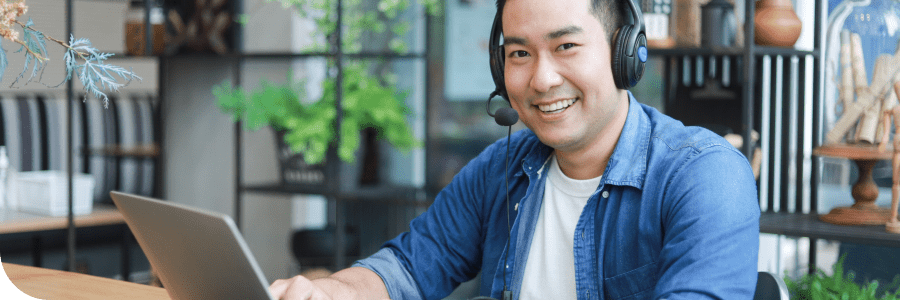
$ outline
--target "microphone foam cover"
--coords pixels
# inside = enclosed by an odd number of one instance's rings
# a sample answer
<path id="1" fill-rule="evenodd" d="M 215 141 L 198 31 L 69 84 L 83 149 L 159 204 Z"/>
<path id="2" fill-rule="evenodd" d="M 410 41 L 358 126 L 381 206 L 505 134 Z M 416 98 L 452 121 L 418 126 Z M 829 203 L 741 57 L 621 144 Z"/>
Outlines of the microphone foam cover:
<path id="1" fill-rule="evenodd" d="M 518 113 L 514 109 L 510 108 L 499 108 L 495 113 L 495 119 L 496 123 L 502 126 L 510 126 L 518 122 Z"/>

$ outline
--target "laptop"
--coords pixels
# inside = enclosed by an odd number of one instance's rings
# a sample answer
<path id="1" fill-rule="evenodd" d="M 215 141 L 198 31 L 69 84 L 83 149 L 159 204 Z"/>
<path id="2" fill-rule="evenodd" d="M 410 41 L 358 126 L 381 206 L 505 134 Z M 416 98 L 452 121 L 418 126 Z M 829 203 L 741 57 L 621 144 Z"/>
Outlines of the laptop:
<path id="1" fill-rule="evenodd" d="M 172 300 L 202 299 L 274 299 L 268 290 L 269 284 L 230 216 L 189 207 L 175 203 L 113 191 L 111 195 L 113 201 L 123 215 L 126 222 Z"/>

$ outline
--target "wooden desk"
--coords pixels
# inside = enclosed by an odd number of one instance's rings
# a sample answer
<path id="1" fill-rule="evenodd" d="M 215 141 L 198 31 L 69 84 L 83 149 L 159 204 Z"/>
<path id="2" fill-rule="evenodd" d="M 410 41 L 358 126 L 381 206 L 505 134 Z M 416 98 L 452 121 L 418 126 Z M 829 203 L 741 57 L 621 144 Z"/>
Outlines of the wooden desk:
<path id="1" fill-rule="evenodd" d="M 46 300 L 61 299 L 85 300 L 104 299 L 153 300 L 170 299 L 166 291 L 162 288 L 106 278 L 70 272 L 3 263 L 2 267 L 13 284 L 21 291 L 33 297 Z"/>
<path id="2" fill-rule="evenodd" d="M 52 217 L 33 214 L 25 212 L 15 211 L 11 211 L 0 209 L 0 234 L 30 232 L 59 229 L 66 229 L 68 224 L 68 217 Z M 125 223 L 124 218 L 118 210 L 112 206 L 94 206 L 91 213 L 86 215 L 75 216 L 74 222 L 77 227 L 82 227 L 106 225 L 121 224 Z"/>
<path id="3" fill-rule="evenodd" d="M 40 233 L 51 231 L 61 231 L 68 228 L 68 217 L 54 217 L 12 210 L 0 209 L 0 235 L 11 235 L 28 236 L 26 242 L 31 242 L 32 265 L 39 267 L 43 264 L 44 243 Z M 76 228 L 100 226 L 122 226 L 124 230 L 123 235 L 119 238 L 122 252 L 121 271 L 123 278 L 127 278 L 131 271 L 129 242 L 132 238 L 130 232 L 125 226 L 125 219 L 115 206 L 107 205 L 94 205 L 90 214 L 74 216 L 74 221 Z"/>

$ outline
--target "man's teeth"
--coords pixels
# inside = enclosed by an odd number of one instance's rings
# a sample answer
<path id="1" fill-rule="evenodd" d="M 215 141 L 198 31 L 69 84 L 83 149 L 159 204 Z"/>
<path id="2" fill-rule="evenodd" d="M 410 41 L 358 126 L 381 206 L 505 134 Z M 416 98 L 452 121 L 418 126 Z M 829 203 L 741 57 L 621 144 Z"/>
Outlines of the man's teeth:
<path id="1" fill-rule="evenodd" d="M 559 110 L 561 110 L 570 106 L 577 100 L 573 99 L 570 99 L 568 100 L 562 100 L 551 104 L 545 105 L 540 105 L 539 108 L 542 112 L 551 112 Z"/>

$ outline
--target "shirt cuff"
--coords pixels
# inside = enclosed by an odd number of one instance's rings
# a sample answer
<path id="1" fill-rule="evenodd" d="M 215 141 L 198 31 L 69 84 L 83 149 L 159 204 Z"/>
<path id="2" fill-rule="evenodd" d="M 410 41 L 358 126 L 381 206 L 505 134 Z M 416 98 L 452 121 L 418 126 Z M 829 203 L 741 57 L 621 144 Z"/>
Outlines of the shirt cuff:
<path id="1" fill-rule="evenodd" d="M 403 265 L 391 249 L 387 248 L 383 248 L 370 257 L 356 261 L 352 267 L 363 267 L 371 270 L 380 276 L 385 285 L 391 299 L 397 300 L 412 299 L 424 299 L 423 295 L 421 294 L 415 281 L 410 273 Z"/>

